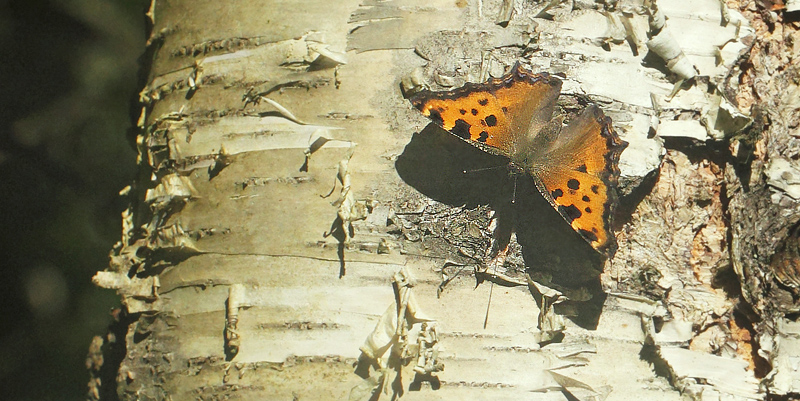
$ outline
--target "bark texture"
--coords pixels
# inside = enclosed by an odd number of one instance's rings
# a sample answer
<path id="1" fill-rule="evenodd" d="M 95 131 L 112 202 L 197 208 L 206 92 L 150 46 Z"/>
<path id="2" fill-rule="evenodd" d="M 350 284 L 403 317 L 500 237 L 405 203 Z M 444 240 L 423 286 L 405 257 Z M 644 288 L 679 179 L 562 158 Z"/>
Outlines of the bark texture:
<path id="1" fill-rule="evenodd" d="M 752 320 L 756 322 L 757 346 L 761 348 L 759 354 L 768 361 L 771 370 L 764 383 L 770 394 L 800 394 L 800 378 L 791 366 L 800 354 L 796 338 L 800 328 L 796 319 L 800 306 L 797 295 L 800 288 L 798 256 L 798 223 L 800 217 L 796 182 L 797 172 L 799 109 L 798 64 L 800 33 L 795 13 L 789 13 L 780 5 L 770 8 L 751 5 L 746 9 L 754 21 L 757 38 L 748 54 L 746 69 L 741 75 L 737 95 L 740 108 L 751 108 L 755 125 L 732 143 L 733 162 L 726 166 L 726 178 L 731 224 L 731 250 L 733 267 L 741 281 L 742 296 L 752 310 Z"/>
<path id="2" fill-rule="evenodd" d="M 783 172 L 794 172 L 797 105 L 796 69 L 790 68 L 794 28 L 777 19 L 762 27 L 763 16 L 778 16 L 753 5 L 726 5 L 716 1 L 635 2 L 391 1 L 186 2 L 154 0 L 148 16 L 153 22 L 139 125 L 140 178 L 125 192 L 132 204 L 123 217 L 123 239 L 112 252 L 111 267 L 94 278 L 96 284 L 119 291 L 125 306 L 111 336 L 92 345 L 92 367 L 103 380 L 92 381 L 93 397 L 132 399 L 391 399 L 612 399 L 616 400 L 753 399 L 798 391 L 790 372 L 777 367 L 794 359 L 789 313 L 795 313 L 797 237 L 793 183 Z M 495 158 L 430 125 L 403 98 L 424 87 L 444 89 L 499 76 L 519 59 L 536 69 L 566 76 L 558 108 L 569 111 L 597 102 L 630 146 L 621 156 L 622 200 L 616 226 L 619 252 L 605 261 L 566 224 L 528 181 L 510 181 Z M 496 255 L 513 231 L 504 263 Z"/>

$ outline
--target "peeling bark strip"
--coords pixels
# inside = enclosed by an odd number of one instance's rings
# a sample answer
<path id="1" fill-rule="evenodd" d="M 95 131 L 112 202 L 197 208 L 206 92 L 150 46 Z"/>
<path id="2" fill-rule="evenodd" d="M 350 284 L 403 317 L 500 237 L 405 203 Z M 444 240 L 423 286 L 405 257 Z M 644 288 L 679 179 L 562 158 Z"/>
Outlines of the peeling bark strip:
<path id="1" fill-rule="evenodd" d="M 123 217 L 122 240 L 112 249 L 110 267 L 93 278 L 97 285 L 118 291 L 124 307 L 112 335 L 94 341 L 87 363 L 93 371 L 89 399 L 207 399 L 422 399 L 757 399 L 800 391 L 791 363 L 797 357 L 797 202 L 798 76 L 790 66 L 798 34 L 793 24 L 783 24 L 783 11 L 736 7 L 713 0 L 628 2 L 461 0 L 393 0 L 202 2 L 153 0 L 136 142 L 140 175 L 123 193 L 131 202 Z M 552 229 L 563 222 L 547 203 L 536 204 L 532 183 L 512 184 L 490 156 L 471 153 L 457 138 L 437 136 L 402 96 L 425 88 L 444 89 L 501 76 L 514 62 L 563 78 L 565 94 L 557 107 L 567 114 L 597 103 L 629 146 L 620 159 L 622 206 L 617 255 L 605 264 L 580 251 L 576 232 Z M 386 306 L 404 305 L 389 283 L 397 272 L 416 278 L 413 304 L 438 320 L 436 325 L 391 331 L 389 344 L 404 344 L 393 378 L 380 374 L 381 362 L 362 354 L 365 338 L 379 338 Z M 473 273 L 493 252 L 490 228 L 508 229 L 509 221 L 524 228 L 509 242 L 504 264 Z M 337 180 L 342 184 L 338 203 L 321 198 Z M 484 329 L 486 302 L 492 290 L 491 317 Z M 342 236 L 325 237 L 338 218 Z M 513 192 L 519 209 L 507 206 Z"/>

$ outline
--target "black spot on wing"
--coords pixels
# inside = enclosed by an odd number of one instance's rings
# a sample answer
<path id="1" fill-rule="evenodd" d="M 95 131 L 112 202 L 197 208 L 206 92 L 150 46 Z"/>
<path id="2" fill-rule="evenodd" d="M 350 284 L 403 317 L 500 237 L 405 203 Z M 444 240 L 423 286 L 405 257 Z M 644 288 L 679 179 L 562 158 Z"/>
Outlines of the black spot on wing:
<path id="1" fill-rule="evenodd" d="M 472 109 L 471 110 L 471 114 L 474 116 L 478 114 L 478 110 L 474 108 Z"/>
<path id="2" fill-rule="evenodd" d="M 477 139 L 477 141 L 482 142 L 486 142 L 486 141 L 488 138 L 488 132 L 484 131 L 482 131 Z"/>
<path id="3" fill-rule="evenodd" d="M 590 198 L 588 196 L 584 195 L 582 198 L 583 201 L 586 202 L 590 202 Z"/>
<path id="4" fill-rule="evenodd" d="M 587 239 L 592 242 L 594 242 L 598 241 L 598 237 L 591 231 L 586 230 L 582 229 L 578 229 L 579 233 L 585 237 Z"/>
<path id="5" fill-rule="evenodd" d="M 592 185 L 591 187 L 591 191 L 596 194 L 600 193 L 599 192 L 599 188 L 598 185 Z"/>
<path id="6" fill-rule="evenodd" d="M 587 172 L 587 167 L 584 163 L 577 168 L 577 171 L 585 173 Z"/>
<path id="7" fill-rule="evenodd" d="M 574 190 L 578 190 L 580 187 L 580 183 L 579 181 L 574 179 L 570 179 L 569 181 L 568 179 L 567 186 L 568 188 Z"/>
<path id="8" fill-rule="evenodd" d="M 455 121 L 454 127 L 450 130 L 453 134 L 464 139 L 470 139 L 470 132 L 469 132 L 471 125 L 464 120 L 460 119 Z"/>
<path id="9" fill-rule="evenodd" d="M 563 192 L 561 189 L 557 189 L 551 192 L 553 199 L 557 199 L 562 196 L 563 196 Z"/>
<path id="10" fill-rule="evenodd" d="M 486 124 L 491 127 L 495 126 L 497 123 L 497 119 L 495 115 L 490 115 L 485 118 L 485 120 Z"/>
<path id="11" fill-rule="evenodd" d="M 444 122 L 440 112 L 439 112 L 435 110 L 430 110 L 429 114 L 429 118 L 435 123 L 440 126 L 444 126 Z"/>
<path id="12" fill-rule="evenodd" d="M 561 214 L 566 217 L 569 222 L 571 222 L 576 219 L 582 216 L 581 212 L 578 208 L 573 205 L 567 206 L 559 206 L 558 209 Z"/>
<path id="13" fill-rule="evenodd" d="M 508 108 L 504 106 L 501 108 L 504 113 L 507 113 L 508 112 Z"/>
<path id="14" fill-rule="evenodd" d="M 488 103 L 488 99 L 482 99 L 477 102 L 482 106 L 486 106 Z"/>
<path id="15" fill-rule="evenodd" d="M 459 109 L 459 111 L 461 115 L 465 115 L 466 114 L 466 110 L 464 109 Z"/>
<path id="16" fill-rule="evenodd" d="M 591 214 L 592 212 L 591 208 L 587 206 L 587 207 L 583 210 L 587 213 Z"/>

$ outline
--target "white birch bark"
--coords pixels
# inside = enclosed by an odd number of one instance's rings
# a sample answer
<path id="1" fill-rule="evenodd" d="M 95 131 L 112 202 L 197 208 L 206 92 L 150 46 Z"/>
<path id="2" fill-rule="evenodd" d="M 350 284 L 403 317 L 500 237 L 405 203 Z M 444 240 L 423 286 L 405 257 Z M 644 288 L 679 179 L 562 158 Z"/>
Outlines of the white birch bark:
<path id="1" fill-rule="evenodd" d="M 357 399 L 403 397 L 410 399 L 608 399 L 612 400 L 759 399 L 763 397 L 754 368 L 752 342 L 735 320 L 735 298 L 716 284 L 721 268 L 730 264 L 723 163 L 716 152 L 751 121 L 734 106 L 737 63 L 754 35 L 742 15 L 715 0 L 599 3 L 584 1 L 542 3 L 480 0 L 314 1 L 252 1 L 232 2 L 152 0 L 147 84 L 143 91 L 139 141 L 141 175 L 128 192 L 132 206 L 123 217 L 123 241 L 113 250 L 111 267 L 95 277 L 96 284 L 119 291 L 127 310 L 125 346 L 115 385 L 121 399 Z M 479 152 L 430 127 L 402 96 L 425 85 L 442 89 L 499 76 L 516 61 L 566 78 L 561 102 L 568 108 L 589 99 L 602 107 L 629 146 L 621 158 L 623 200 L 617 228 L 620 251 L 607 262 L 598 257 L 528 185 L 516 193 L 526 210 L 514 221 L 491 220 L 489 211 L 509 202 L 509 184 L 461 174 L 463 168 L 492 166 Z M 481 270 L 491 255 L 491 227 L 517 225 L 506 265 L 500 270 Z M 428 365 L 428 374 L 419 374 L 418 345 L 445 367 Z M 418 343 L 422 321 L 432 328 Z M 739 275 L 721 275 L 737 288 Z"/>

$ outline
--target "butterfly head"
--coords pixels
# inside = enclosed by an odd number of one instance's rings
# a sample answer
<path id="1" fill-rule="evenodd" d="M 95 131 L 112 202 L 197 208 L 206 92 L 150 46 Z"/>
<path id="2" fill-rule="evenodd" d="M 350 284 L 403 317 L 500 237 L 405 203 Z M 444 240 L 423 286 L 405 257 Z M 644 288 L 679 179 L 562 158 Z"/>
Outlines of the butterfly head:
<path id="1" fill-rule="evenodd" d="M 523 164 L 516 162 L 512 160 L 513 161 L 509 161 L 508 166 L 507 164 L 508 172 L 510 177 L 515 178 L 526 173 L 526 170 Z"/>

